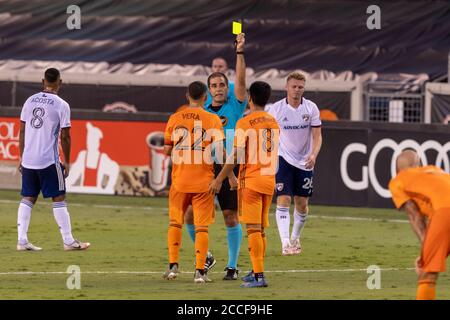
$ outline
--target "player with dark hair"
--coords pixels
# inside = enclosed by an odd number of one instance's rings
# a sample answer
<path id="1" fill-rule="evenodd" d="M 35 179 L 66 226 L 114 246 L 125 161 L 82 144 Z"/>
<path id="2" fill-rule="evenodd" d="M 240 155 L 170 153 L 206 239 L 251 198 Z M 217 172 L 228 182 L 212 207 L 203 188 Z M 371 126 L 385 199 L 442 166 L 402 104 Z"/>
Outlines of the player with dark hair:
<path id="1" fill-rule="evenodd" d="M 64 250 L 83 250 L 89 247 L 91 243 L 83 243 L 73 238 L 70 217 L 65 199 L 66 188 L 65 181 L 69 173 L 70 165 L 70 152 L 71 144 L 70 129 L 71 125 L 69 104 L 57 95 L 62 82 L 59 71 L 54 68 L 48 68 L 42 81 L 44 88 L 42 92 L 33 95 L 26 100 L 20 116 L 21 124 L 19 137 L 20 153 L 20 170 L 22 174 L 22 198 L 18 211 L 18 238 L 17 251 L 39 251 L 43 248 L 35 246 L 29 242 L 27 234 L 31 216 L 31 212 L 41 190 L 44 198 L 53 198 L 53 213 L 63 238 Z M 60 163 L 58 140 L 59 135 L 61 139 L 61 145 L 64 156 L 64 165 Z"/>

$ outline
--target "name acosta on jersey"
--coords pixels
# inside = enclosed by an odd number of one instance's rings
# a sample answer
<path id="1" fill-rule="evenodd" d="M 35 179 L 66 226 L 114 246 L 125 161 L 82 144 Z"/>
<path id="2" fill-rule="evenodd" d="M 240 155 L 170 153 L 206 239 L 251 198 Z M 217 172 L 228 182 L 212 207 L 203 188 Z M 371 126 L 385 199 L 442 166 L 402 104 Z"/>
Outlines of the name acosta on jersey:
<path id="1" fill-rule="evenodd" d="M 31 101 L 32 103 L 36 103 L 45 104 L 54 105 L 54 100 L 49 98 L 38 97 L 34 97 Z"/>

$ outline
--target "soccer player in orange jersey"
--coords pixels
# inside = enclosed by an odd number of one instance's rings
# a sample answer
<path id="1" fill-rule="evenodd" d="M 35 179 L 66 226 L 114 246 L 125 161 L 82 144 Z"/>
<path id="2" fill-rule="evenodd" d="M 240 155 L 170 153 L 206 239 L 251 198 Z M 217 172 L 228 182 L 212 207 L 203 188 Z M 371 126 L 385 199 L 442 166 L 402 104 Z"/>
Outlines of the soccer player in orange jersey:
<path id="1" fill-rule="evenodd" d="M 167 124 L 165 134 L 165 153 L 171 155 L 173 164 L 172 171 L 172 183 L 169 194 L 169 221 L 168 236 L 169 268 L 164 275 L 165 279 L 175 279 L 178 274 L 179 252 L 181 243 L 184 214 L 188 206 L 192 205 L 194 212 L 196 270 L 194 279 L 195 283 L 205 283 L 210 281 L 205 273 L 204 266 L 207 253 L 209 239 L 208 234 L 208 226 L 214 222 L 214 195 L 209 192 L 208 187 L 210 182 L 214 177 L 214 171 L 212 155 L 213 150 L 224 153 L 223 146 L 224 135 L 221 122 L 219 117 L 204 110 L 203 106 L 206 99 L 207 88 L 205 84 L 197 81 L 189 84 L 187 97 L 189 101 L 189 106 L 171 116 Z"/>
<path id="2" fill-rule="evenodd" d="M 411 224 L 421 243 L 421 254 L 416 260 L 416 271 L 418 275 L 418 286 L 416 298 L 420 300 L 428 300 L 435 299 L 435 287 L 439 272 L 445 272 L 446 268 L 445 263 L 450 251 L 450 175 L 439 168 L 432 165 L 421 167 L 417 153 L 411 150 L 406 150 L 399 155 L 396 161 L 397 176 L 390 181 L 389 186 L 395 206 L 407 212 Z"/>
<path id="3" fill-rule="evenodd" d="M 240 222 L 246 224 L 249 246 L 249 251 L 253 269 L 252 273 L 244 277 L 242 287 L 268 287 L 264 274 L 264 259 L 266 246 L 265 229 L 269 225 L 268 214 L 275 186 L 275 175 L 277 167 L 278 155 L 279 127 L 275 119 L 268 113 L 263 110 L 270 97 L 271 91 L 269 84 L 257 81 L 252 84 L 249 89 L 249 96 L 250 114 L 241 119 L 237 122 L 233 153 L 216 178 L 210 185 L 210 190 L 215 193 L 219 192 L 223 181 L 232 171 L 236 164 L 240 163 L 238 190 L 238 210 Z"/>

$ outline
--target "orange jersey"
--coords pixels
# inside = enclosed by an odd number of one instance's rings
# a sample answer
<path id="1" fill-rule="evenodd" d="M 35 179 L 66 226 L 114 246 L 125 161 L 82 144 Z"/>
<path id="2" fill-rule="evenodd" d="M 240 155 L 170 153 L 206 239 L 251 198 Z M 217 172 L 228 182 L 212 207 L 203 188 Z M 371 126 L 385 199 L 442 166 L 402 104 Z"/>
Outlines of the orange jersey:
<path id="1" fill-rule="evenodd" d="M 244 188 L 248 188 L 263 194 L 267 194 L 271 195 L 274 193 L 275 181 L 275 177 L 278 161 L 279 127 L 275 119 L 268 113 L 264 111 L 257 111 L 251 113 L 238 121 L 236 127 L 234 145 L 238 152 L 238 160 L 240 151 L 245 150 L 245 163 L 240 165 L 239 178 L 239 189 Z"/>
<path id="2" fill-rule="evenodd" d="M 389 186 L 395 206 L 399 209 L 407 200 L 414 200 L 420 209 L 421 213 L 431 218 L 435 211 L 444 208 L 450 208 L 450 174 L 435 166 L 429 165 L 430 166 L 412 168 L 401 171 L 397 176 L 390 181 Z"/>
<path id="3" fill-rule="evenodd" d="M 167 124 L 164 138 L 166 146 L 172 146 L 172 185 L 177 191 L 187 193 L 199 193 L 208 191 L 209 184 L 214 177 L 213 161 L 211 156 L 212 150 L 212 142 L 224 141 L 224 136 L 221 122 L 219 117 L 200 108 L 187 107 L 171 116 Z"/>

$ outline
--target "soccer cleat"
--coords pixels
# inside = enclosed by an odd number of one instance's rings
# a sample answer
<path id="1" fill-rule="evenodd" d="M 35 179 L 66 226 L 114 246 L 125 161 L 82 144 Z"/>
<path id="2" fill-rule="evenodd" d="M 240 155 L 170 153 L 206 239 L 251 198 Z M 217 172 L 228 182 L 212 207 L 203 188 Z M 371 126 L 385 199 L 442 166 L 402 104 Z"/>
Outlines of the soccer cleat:
<path id="1" fill-rule="evenodd" d="M 301 253 L 302 251 L 302 249 L 299 238 L 294 240 L 291 240 L 291 252 L 293 255 L 297 255 Z"/>
<path id="2" fill-rule="evenodd" d="M 286 246 L 282 248 L 282 255 L 285 256 L 293 255 L 294 254 L 292 248 L 293 247 L 287 246 Z"/>
<path id="3" fill-rule="evenodd" d="M 81 242 L 78 240 L 74 240 L 74 241 L 72 244 L 68 245 L 64 244 L 64 249 L 65 251 L 78 250 L 85 250 L 89 248 L 90 247 L 90 243 L 86 242 L 86 243 Z"/>
<path id="4" fill-rule="evenodd" d="M 253 288 L 264 287 L 268 287 L 268 283 L 265 280 L 265 278 L 261 278 L 258 282 L 255 278 L 253 281 L 249 282 L 244 282 L 242 285 L 241 283 L 241 287 L 246 288 Z"/>
<path id="5" fill-rule="evenodd" d="M 209 251 L 208 251 L 204 267 L 205 272 L 207 272 L 214 267 L 217 261 L 216 260 L 212 255 L 213 254 Z"/>
<path id="6" fill-rule="evenodd" d="M 238 279 L 238 275 L 239 271 L 238 269 L 229 268 L 227 267 L 223 270 L 227 272 L 226 273 L 224 277 L 223 276 L 223 280 L 236 280 Z"/>
<path id="7" fill-rule="evenodd" d="M 196 270 L 195 273 L 194 278 L 194 282 L 197 283 L 202 283 L 213 282 L 207 276 L 207 275 L 205 272 L 202 276 L 199 270 Z"/>
<path id="8" fill-rule="evenodd" d="M 178 275 L 179 273 L 178 268 L 179 267 L 175 264 L 163 274 L 163 278 L 167 280 L 171 280 L 175 279 Z"/>
<path id="9" fill-rule="evenodd" d="M 254 274 L 253 271 L 250 271 L 247 275 L 241 278 L 242 281 L 247 282 L 251 282 L 255 280 Z"/>
<path id="10" fill-rule="evenodd" d="M 28 242 L 28 243 L 21 245 L 23 244 L 17 244 L 17 251 L 40 251 L 43 249 L 40 247 L 34 246 L 32 243 Z"/>

